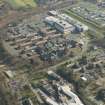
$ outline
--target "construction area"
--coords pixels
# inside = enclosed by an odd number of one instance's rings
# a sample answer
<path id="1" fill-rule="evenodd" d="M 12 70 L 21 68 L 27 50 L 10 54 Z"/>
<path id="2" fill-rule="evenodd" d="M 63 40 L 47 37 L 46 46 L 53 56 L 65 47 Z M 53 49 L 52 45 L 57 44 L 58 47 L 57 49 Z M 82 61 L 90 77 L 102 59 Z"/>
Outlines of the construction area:
<path id="1" fill-rule="evenodd" d="M 45 61 L 49 62 L 58 61 L 63 58 L 69 56 L 73 50 L 73 49 L 77 49 L 78 52 L 78 50 L 81 52 L 83 50 L 84 46 L 87 46 L 88 40 L 84 34 L 83 33 L 87 31 L 88 31 L 88 27 L 80 22 L 72 19 L 72 18 L 65 14 L 61 13 L 56 13 L 59 11 L 49 11 L 47 15 L 43 18 L 39 20 L 40 22 L 35 23 L 34 21 L 24 20 L 20 23 L 16 24 L 14 23 L 9 24 L 7 29 L 6 32 L 6 37 L 4 37 L 4 41 L 3 41 L 5 49 L 13 56 L 16 56 L 21 57 L 27 59 L 33 64 L 36 59 L 38 60 Z"/>

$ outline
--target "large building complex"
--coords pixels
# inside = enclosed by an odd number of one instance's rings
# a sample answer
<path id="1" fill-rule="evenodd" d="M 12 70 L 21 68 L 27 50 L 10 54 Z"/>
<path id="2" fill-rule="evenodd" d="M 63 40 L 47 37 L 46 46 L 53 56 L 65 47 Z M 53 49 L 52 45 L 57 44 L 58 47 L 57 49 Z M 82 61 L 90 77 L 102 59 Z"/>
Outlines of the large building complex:
<path id="1" fill-rule="evenodd" d="M 51 17 L 47 17 L 45 20 L 45 22 L 54 27 L 55 29 L 64 34 L 69 34 L 74 31 L 74 26 L 70 24 L 65 21 L 58 18 L 57 18 L 50 16 Z"/>
<path id="2" fill-rule="evenodd" d="M 14 56 L 19 56 L 23 58 L 28 58 L 28 60 L 32 62 L 35 61 L 36 58 L 42 61 L 45 61 L 50 62 L 59 60 L 64 57 L 69 56 L 70 53 L 73 48 L 76 48 L 80 50 L 81 51 L 83 47 L 84 43 L 84 39 L 80 38 L 82 32 L 84 32 L 88 30 L 88 27 L 80 22 L 63 13 L 59 13 L 58 11 L 50 11 L 43 20 L 39 25 L 38 23 L 38 27 L 32 22 L 27 23 L 23 22 L 14 26 L 14 24 L 9 24 L 8 27 L 7 32 L 7 36 L 5 40 L 5 46 L 8 51 L 9 52 Z"/>
<path id="3" fill-rule="evenodd" d="M 66 14 L 61 14 L 56 12 L 58 11 L 53 12 L 55 11 L 50 11 L 51 16 L 49 16 L 45 18 L 45 22 L 47 23 L 59 31 L 64 34 L 69 34 L 75 32 L 83 32 L 88 30 L 88 26 L 85 25 L 77 20 L 74 19 Z"/>
<path id="4" fill-rule="evenodd" d="M 53 79 L 47 81 L 43 81 L 41 82 L 41 86 L 39 90 L 38 88 L 38 92 L 40 96 L 45 102 L 46 103 L 49 105 L 84 105 L 77 95 L 76 94 L 72 92 L 72 88 L 71 84 L 64 80 L 60 76 L 55 73 L 51 71 L 49 71 L 48 74 L 50 77 L 51 75 Z"/>

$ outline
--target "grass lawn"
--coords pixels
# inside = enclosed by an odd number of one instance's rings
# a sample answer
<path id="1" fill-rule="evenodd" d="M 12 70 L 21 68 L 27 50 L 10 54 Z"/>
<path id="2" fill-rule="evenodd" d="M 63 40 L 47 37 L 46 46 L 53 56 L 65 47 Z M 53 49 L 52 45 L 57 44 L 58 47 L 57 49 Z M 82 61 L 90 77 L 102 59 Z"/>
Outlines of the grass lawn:
<path id="1" fill-rule="evenodd" d="M 35 0 L 8 0 L 8 1 L 11 5 L 12 6 L 16 8 L 21 7 L 36 7 L 36 4 Z"/>
<path id="2" fill-rule="evenodd" d="M 3 0 L 0 0 L 0 7 L 3 3 Z"/>
<path id="3" fill-rule="evenodd" d="M 1 3 L 4 1 L 0 0 L 0 4 Z"/>

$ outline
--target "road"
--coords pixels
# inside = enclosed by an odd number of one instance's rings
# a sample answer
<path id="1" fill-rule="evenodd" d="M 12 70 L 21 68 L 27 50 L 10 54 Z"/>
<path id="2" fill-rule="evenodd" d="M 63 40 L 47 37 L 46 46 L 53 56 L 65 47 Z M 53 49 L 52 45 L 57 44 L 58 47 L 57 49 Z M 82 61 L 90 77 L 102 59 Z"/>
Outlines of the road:
<path id="1" fill-rule="evenodd" d="M 74 62 L 78 59 L 81 58 L 82 54 L 78 56 L 73 57 L 75 58 L 70 58 L 59 63 L 55 65 L 48 67 L 49 68 L 40 69 L 36 71 L 35 72 L 35 73 L 46 72 L 52 70 L 52 71 L 56 71 L 58 67 L 59 67 L 65 64 L 65 63 Z"/>

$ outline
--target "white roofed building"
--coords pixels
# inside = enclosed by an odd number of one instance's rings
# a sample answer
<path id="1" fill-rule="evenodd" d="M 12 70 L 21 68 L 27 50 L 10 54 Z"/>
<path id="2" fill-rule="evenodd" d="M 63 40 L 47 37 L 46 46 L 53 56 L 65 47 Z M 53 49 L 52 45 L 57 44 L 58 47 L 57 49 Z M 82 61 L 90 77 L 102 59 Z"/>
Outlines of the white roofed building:
<path id="1" fill-rule="evenodd" d="M 52 16 L 48 16 L 50 17 L 46 17 L 44 21 L 48 24 L 52 26 L 54 26 L 55 22 L 59 20 L 58 19 Z"/>
<path id="2" fill-rule="evenodd" d="M 54 27 L 55 29 L 64 34 L 68 34 L 72 32 L 73 30 L 74 32 L 75 27 L 67 22 L 61 19 L 51 16 L 47 17 L 46 16 L 45 21 L 46 23 Z"/>
<path id="3" fill-rule="evenodd" d="M 59 18 L 63 20 L 68 22 L 70 25 L 70 23 L 75 26 L 78 30 L 84 31 L 88 31 L 88 26 L 75 19 L 74 19 L 68 15 L 66 14 L 62 14 L 58 15 Z"/>
<path id="4" fill-rule="evenodd" d="M 60 20 L 59 18 L 59 20 L 55 22 L 55 28 L 62 33 L 67 34 L 68 34 L 74 31 L 75 27 L 67 22 L 63 20 Z"/>
<path id="5" fill-rule="evenodd" d="M 54 10 L 50 11 L 47 13 L 52 16 L 57 16 L 58 14 L 58 12 Z"/>

